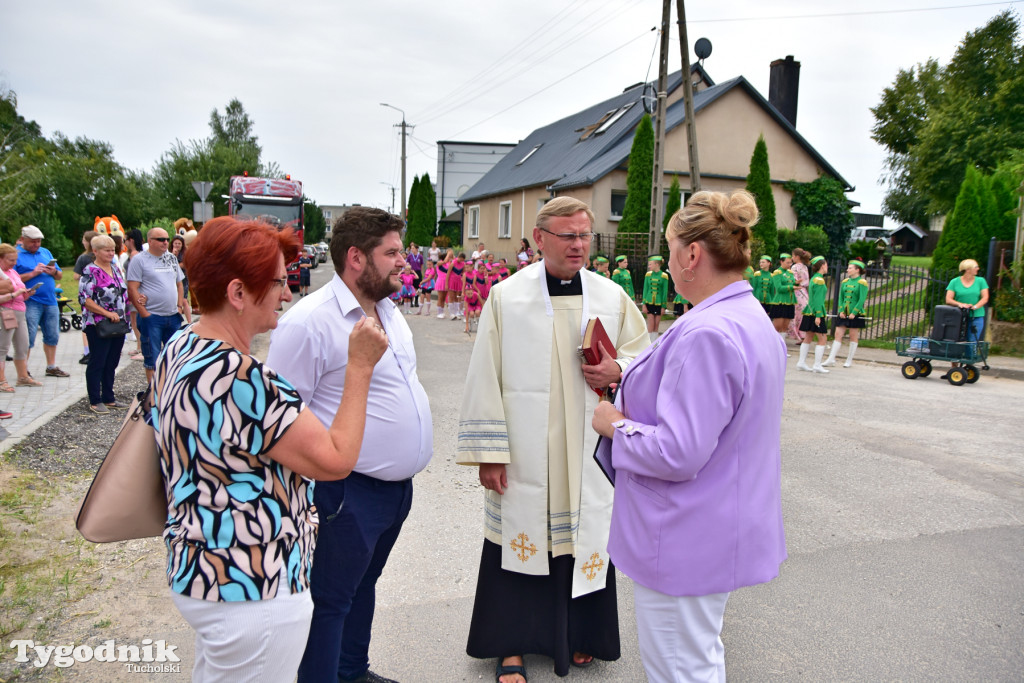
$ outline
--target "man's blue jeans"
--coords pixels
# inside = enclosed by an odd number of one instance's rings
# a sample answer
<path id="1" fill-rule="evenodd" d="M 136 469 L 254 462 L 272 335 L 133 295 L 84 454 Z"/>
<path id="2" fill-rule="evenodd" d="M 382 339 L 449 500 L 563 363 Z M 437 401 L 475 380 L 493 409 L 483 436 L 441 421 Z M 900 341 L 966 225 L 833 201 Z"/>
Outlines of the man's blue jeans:
<path id="1" fill-rule="evenodd" d="M 138 324 L 142 341 L 142 348 L 144 359 L 144 367 L 149 370 L 154 370 L 156 360 L 165 343 L 181 328 L 182 318 L 180 314 L 176 313 L 172 315 L 166 316 L 151 314 L 147 317 L 138 316 Z"/>
<path id="2" fill-rule="evenodd" d="M 30 348 L 33 348 L 37 330 L 42 329 L 44 345 L 56 347 L 59 341 L 59 307 L 55 305 L 38 304 L 30 300 L 26 302 L 26 322 Z"/>

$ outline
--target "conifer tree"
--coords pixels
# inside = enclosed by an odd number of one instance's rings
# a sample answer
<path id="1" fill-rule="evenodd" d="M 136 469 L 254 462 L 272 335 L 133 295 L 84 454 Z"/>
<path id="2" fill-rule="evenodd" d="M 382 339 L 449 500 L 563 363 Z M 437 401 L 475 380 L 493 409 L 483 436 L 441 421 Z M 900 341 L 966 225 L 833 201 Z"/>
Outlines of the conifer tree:
<path id="1" fill-rule="evenodd" d="M 778 234 L 776 222 L 776 214 L 774 198 L 771 187 L 767 148 L 763 135 L 760 135 L 752 155 L 745 188 L 754 196 L 759 212 L 759 219 L 752 231 L 754 238 L 760 241 L 764 252 L 774 258 L 778 258 Z"/>
<path id="2" fill-rule="evenodd" d="M 630 153 L 627 176 L 627 195 L 622 217 L 618 226 L 618 233 L 630 233 L 647 232 L 650 228 L 651 200 L 653 177 L 654 132 L 650 116 L 645 114 L 637 126 Z"/>
<path id="3" fill-rule="evenodd" d="M 987 245 L 988 239 L 985 226 L 991 223 L 989 215 L 994 213 L 985 204 L 985 195 L 992 195 L 986 191 L 986 180 L 973 165 L 968 165 L 952 212 L 947 218 L 938 243 L 932 255 L 932 272 L 934 277 L 944 278 L 952 272 L 957 272 L 960 261 L 970 258 L 978 262 L 984 272 L 987 259 Z"/>

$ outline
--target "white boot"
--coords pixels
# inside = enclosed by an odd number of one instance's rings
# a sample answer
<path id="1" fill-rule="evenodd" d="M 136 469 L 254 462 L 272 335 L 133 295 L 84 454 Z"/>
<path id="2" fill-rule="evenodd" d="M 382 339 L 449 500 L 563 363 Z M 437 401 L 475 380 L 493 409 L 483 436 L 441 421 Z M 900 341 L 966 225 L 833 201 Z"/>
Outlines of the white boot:
<path id="1" fill-rule="evenodd" d="M 848 356 L 843 366 L 847 368 L 851 367 L 856 350 L 858 346 L 858 342 L 850 342 Z"/>
<path id="2" fill-rule="evenodd" d="M 420 315 L 424 315 L 429 316 L 430 314 L 431 301 L 428 301 L 422 304 L 421 307 Z"/>
<path id="3" fill-rule="evenodd" d="M 834 366 L 836 358 L 841 347 L 841 342 L 837 341 L 834 341 L 830 351 L 829 358 L 824 362 L 822 364 L 823 367 Z"/>
<path id="4" fill-rule="evenodd" d="M 437 318 L 442 320 L 445 316 L 444 307 L 439 301 L 438 310 L 437 308 L 438 312 Z"/>
<path id="5" fill-rule="evenodd" d="M 817 373 L 826 374 L 830 372 L 822 366 L 822 359 L 825 349 L 825 345 L 817 345 L 815 348 L 815 361 L 812 370 Z"/>
<path id="6" fill-rule="evenodd" d="M 811 372 L 812 368 L 806 364 L 806 362 L 810 347 L 810 343 L 802 343 L 800 346 L 799 360 L 796 367 L 799 370 Z M 820 353 L 817 354 L 816 362 L 820 364 Z M 821 346 L 816 348 L 822 348 Z"/>
<path id="7" fill-rule="evenodd" d="M 407 300 L 405 301 L 404 301 L 402 305 L 403 309 L 403 313 L 406 315 L 409 315 L 411 311 L 411 303 Z"/>
<path id="8" fill-rule="evenodd" d="M 649 332 L 649 338 L 651 343 L 653 343 L 658 338 L 659 334 L 658 332 Z"/>
<path id="9" fill-rule="evenodd" d="M 781 339 L 786 350 L 786 356 L 789 357 L 791 356 L 787 342 L 787 332 L 779 332 L 780 339 Z"/>

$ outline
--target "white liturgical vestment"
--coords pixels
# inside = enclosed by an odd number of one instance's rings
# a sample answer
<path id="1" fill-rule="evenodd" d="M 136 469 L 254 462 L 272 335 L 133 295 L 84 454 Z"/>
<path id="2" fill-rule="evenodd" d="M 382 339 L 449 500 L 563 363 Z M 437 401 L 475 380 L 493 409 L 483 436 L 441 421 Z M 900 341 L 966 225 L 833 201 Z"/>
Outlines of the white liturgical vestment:
<path id="1" fill-rule="evenodd" d="M 485 500 L 485 538 L 502 546 L 502 569 L 533 575 L 548 575 L 548 556 L 574 555 L 573 598 L 605 587 L 608 564 L 607 544 L 613 494 L 611 485 L 592 458 L 597 436 L 590 423 L 599 396 L 586 385 L 578 349 L 588 320 L 599 317 L 618 353 L 617 363 L 623 368 L 650 343 L 642 314 L 617 284 L 587 271 L 581 271 L 582 296 L 549 297 L 543 262 L 528 266 L 493 288 L 482 312 L 468 372 L 460 419 L 457 460 L 461 464 L 506 463 L 508 487 L 503 495 L 487 490 Z"/>

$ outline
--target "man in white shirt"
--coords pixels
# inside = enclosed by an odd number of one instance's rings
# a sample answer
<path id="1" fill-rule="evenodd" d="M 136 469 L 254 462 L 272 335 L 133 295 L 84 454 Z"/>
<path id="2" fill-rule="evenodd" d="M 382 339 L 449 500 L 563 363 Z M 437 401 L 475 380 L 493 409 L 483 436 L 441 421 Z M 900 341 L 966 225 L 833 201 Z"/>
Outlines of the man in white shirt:
<path id="1" fill-rule="evenodd" d="M 485 245 L 483 242 L 479 242 L 476 250 L 472 252 L 471 258 L 475 261 L 476 260 L 483 257 L 486 254 Z"/>
<path id="2" fill-rule="evenodd" d="M 321 421 L 329 425 L 342 398 L 346 368 L 348 335 L 356 321 L 369 316 L 383 326 L 389 338 L 389 348 L 374 370 L 367 405 L 367 421 L 358 462 L 353 473 L 342 481 L 316 482 L 314 497 L 320 524 L 311 577 L 314 611 L 307 645 L 298 674 L 298 681 L 358 681 L 385 683 L 389 680 L 369 670 L 368 651 L 373 619 L 375 586 L 412 504 L 412 477 L 426 466 L 432 454 L 432 425 L 427 395 L 418 378 L 411 330 L 388 296 L 401 288 L 398 274 L 404 266 L 399 218 L 379 209 L 359 207 L 349 210 L 334 226 L 330 249 L 336 272 L 331 282 L 300 301 L 281 319 L 272 337 L 267 363 L 294 386 L 306 404 Z"/>

